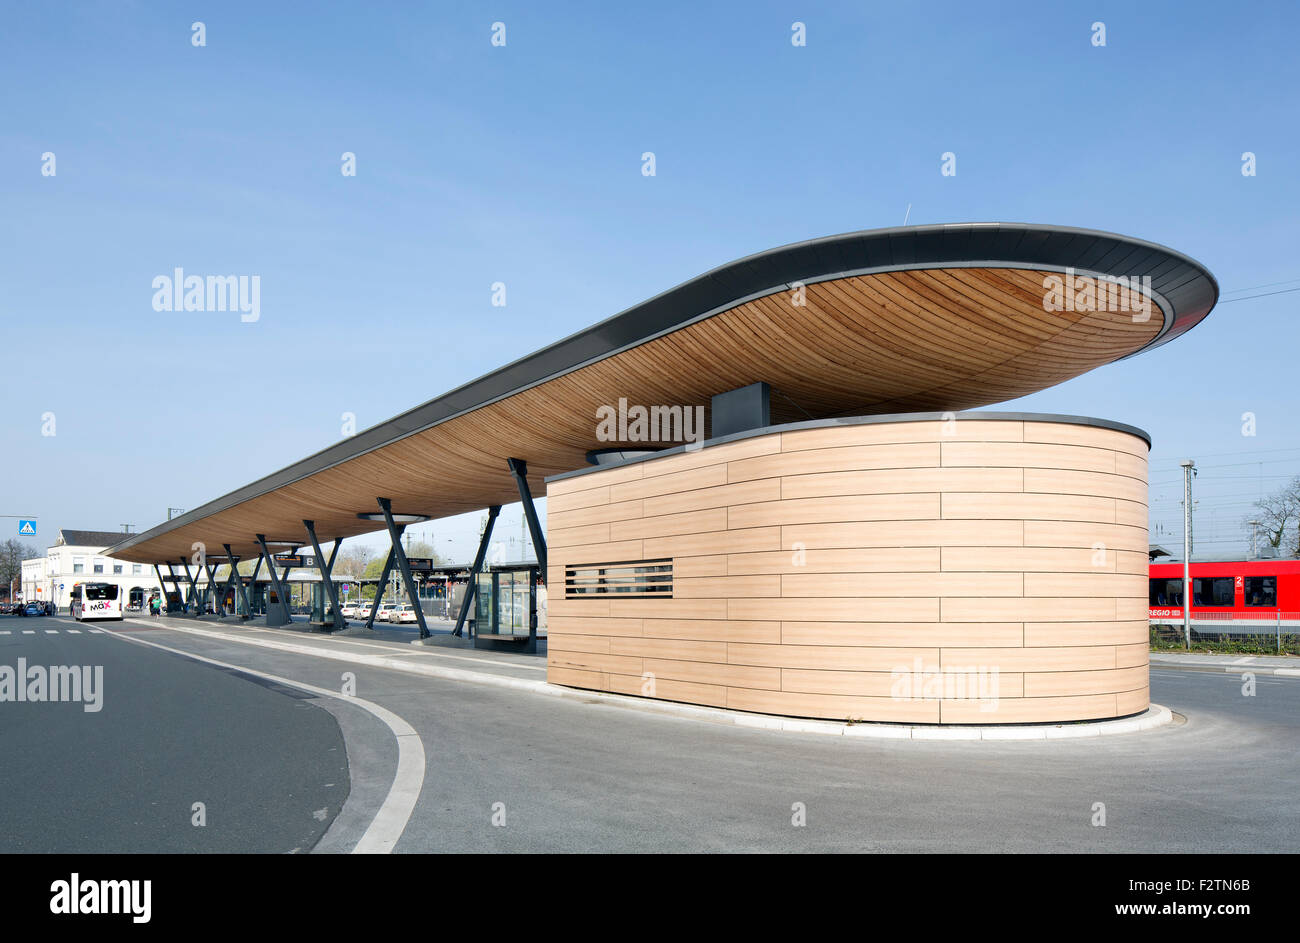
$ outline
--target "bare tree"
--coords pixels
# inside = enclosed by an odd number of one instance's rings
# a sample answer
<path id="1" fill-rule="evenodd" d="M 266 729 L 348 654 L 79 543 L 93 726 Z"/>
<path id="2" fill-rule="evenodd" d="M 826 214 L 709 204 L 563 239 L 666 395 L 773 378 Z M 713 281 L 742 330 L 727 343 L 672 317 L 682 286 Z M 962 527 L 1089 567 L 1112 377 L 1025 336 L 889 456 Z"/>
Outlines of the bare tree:
<path id="1" fill-rule="evenodd" d="M 335 564 L 335 571 L 342 575 L 357 577 L 367 575 L 366 571 L 374 554 L 371 550 L 363 546 L 340 547 L 338 558 Z"/>
<path id="2" fill-rule="evenodd" d="M 16 584 L 21 580 L 22 564 L 23 559 L 32 559 L 42 555 L 40 550 L 33 545 L 21 542 L 11 538 L 0 544 L 0 585 L 7 591 L 11 581 Z"/>
<path id="3" fill-rule="evenodd" d="M 1253 530 L 1249 520 L 1258 520 L 1269 543 L 1280 552 L 1300 557 L 1300 476 L 1273 494 L 1255 503 L 1258 510 L 1243 522 L 1249 535 Z"/>
<path id="4" fill-rule="evenodd" d="M 425 558 L 433 559 L 435 565 L 441 562 L 432 545 L 426 541 L 417 539 L 412 542 L 406 551 L 408 557 Z"/>

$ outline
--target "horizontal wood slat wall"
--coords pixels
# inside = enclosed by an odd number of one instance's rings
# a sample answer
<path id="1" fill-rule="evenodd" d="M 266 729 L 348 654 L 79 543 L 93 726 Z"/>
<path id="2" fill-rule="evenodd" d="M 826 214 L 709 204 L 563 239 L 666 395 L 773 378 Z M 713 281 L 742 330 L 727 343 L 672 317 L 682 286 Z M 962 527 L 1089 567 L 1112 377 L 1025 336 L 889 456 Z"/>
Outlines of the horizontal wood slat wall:
<path id="1" fill-rule="evenodd" d="M 548 483 L 549 585 L 562 587 L 566 565 L 672 558 L 674 598 L 549 596 L 548 678 L 552 683 L 754 712 L 847 720 L 974 724 L 1071 721 L 1125 716 L 1147 708 L 1147 443 L 1131 433 L 1082 424 L 973 418 L 951 421 L 852 424 L 769 433 Z"/>

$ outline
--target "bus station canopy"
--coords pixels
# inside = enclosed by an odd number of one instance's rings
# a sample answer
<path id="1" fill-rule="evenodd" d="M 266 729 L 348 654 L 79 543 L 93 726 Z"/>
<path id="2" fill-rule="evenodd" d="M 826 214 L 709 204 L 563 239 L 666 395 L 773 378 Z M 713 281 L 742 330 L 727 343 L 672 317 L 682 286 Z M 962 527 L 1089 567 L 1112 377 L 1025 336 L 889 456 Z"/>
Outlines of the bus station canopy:
<path id="1" fill-rule="evenodd" d="M 188 557 L 197 541 L 214 550 L 227 542 L 242 559 L 257 554 L 256 533 L 278 542 L 304 543 L 303 519 L 312 520 L 322 542 L 376 531 L 384 522 L 357 517 L 378 512 L 377 497 L 390 498 L 394 512 L 440 518 L 519 500 L 507 458 L 524 459 L 534 494 L 544 494 L 543 478 L 586 466 L 588 451 L 633 443 L 601 440 L 597 410 L 619 405 L 704 407 L 706 432 L 711 397 L 761 381 L 770 385 L 772 423 L 846 416 L 971 409 L 1023 396 L 1173 339 L 1203 320 L 1218 299 L 1218 286 L 1203 265 L 1166 247 L 1110 233 L 1032 224 L 972 223 L 874 230 L 821 238 L 773 249 L 721 266 L 553 344 L 108 549 L 116 559 L 151 563 Z"/>

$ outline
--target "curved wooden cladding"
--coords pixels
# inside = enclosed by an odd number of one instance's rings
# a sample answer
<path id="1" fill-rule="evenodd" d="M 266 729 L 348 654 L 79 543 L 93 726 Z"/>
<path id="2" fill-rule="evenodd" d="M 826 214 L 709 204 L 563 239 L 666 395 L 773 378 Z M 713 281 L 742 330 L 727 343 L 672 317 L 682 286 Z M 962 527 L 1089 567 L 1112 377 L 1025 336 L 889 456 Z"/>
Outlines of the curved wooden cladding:
<path id="1" fill-rule="evenodd" d="M 395 510 L 442 517 L 518 500 L 505 464 L 508 457 L 525 458 L 537 494 L 542 478 L 584 467 L 588 449 L 619 444 L 596 439 L 597 408 L 618 404 L 703 406 L 707 412 L 711 396 L 761 380 L 773 385 L 772 422 L 850 415 L 962 410 L 1014 398 L 1051 386 L 1141 349 L 1156 337 L 1164 318 L 1153 300 L 1149 320 L 1136 322 L 1129 312 L 1045 312 L 1044 280 L 1051 272 L 1021 269 L 935 268 L 855 276 L 807 285 L 804 306 L 795 306 L 788 291 L 761 297 L 418 432 L 303 479 L 136 544 L 116 556 L 145 563 L 191 555 L 195 540 L 214 548 L 228 541 L 240 556 L 256 555 L 255 532 L 282 538 L 303 537 L 302 519 L 313 519 L 322 540 L 377 531 L 377 525 L 355 519 L 357 511 L 376 512 L 376 496 L 393 498 Z"/>
<path id="2" fill-rule="evenodd" d="M 892 722 L 978 724 L 1070 721 L 1124 716 L 1147 708 L 1147 443 L 1125 431 L 1069 423 L 972 419 L 844 425 L 778 432 L 554 481 L 548 491 L 549 580 L 561 586 L 566 563 L 673 557 L 674 599 L 565 599 L 550 595 L 548 679 L 556 684 L 772 714 Z"/>

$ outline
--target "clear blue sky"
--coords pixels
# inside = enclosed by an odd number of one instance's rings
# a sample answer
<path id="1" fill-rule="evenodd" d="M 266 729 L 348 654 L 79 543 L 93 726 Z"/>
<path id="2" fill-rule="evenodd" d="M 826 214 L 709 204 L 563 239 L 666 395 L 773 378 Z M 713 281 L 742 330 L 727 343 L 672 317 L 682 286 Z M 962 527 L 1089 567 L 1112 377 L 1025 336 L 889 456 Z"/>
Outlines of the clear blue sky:
<path id="1" fill-rule="evenodd" d="M 1300 151 L 1296 118 L 1300 14 L 1295 3 L 800 3 L 199 4 L 110 2 L 6 5 L 0 48 L 0 303 L 5 342 L 2 513 L 38 513 L 43 546 L 61 526 L 102 529 L 158 524 L 168 505 L 191 508 L 338 440 L 344 411 L 367 427 L 730 259 L 809 237 L 901 224 L 910 203 L 911 223 L 1010 220 L 1099 228 L 1164 243 L 1208 265 L 1228 297 L 1300 286 Z M 1180 540 L 1178 459 L 1197 458 L 1200 550 L 1237 551 L 1250 501 L 1300 472 L 1300 432 L 1295 421 L 1297 291 L 1224 305 L 1192 333 L 1165 347 L 1014 403 L 1016 409 L 1095 415 L 1132 423 L 1152 432 L 1153 540 Z M 192 273 L 260 274 L 262 319 L 248 325 L 232 314 L 154 312 L 151 279 L 180 266 Z M 470 556 L 473 519 L 440 525 L 440 550 Z M 490 306 L 492 282 L 507 283 L 508 307 Z M 939 175 L 942 152 L 957 153 L 957 177 Z M 790 45 L 793 21 L 807 23 L 807 47 Z M 1257 154 L 1258 176 L 1242 177 L 1242 152 Z M 657 177 L 641 176 L 642 152 L 656 153 Z M 191 22 L 205 22 L 207 47 L 191 45 Z M 340 174 L 342 152 L 356 153 L 357 177 Z M 506 23 L 506 47 L 490 45 L 492 22 Z M 57 176 L 41 176 L 42 153 L 55 153 Z M 1107 46 L 1091 45 L 1093 22 L 1105 22 Z M 41 436 L 43 413 L 56 414 L 56 436 Z M 1240 434 L 1245 411 L 1256 414 L 1257 435 Z"/>

